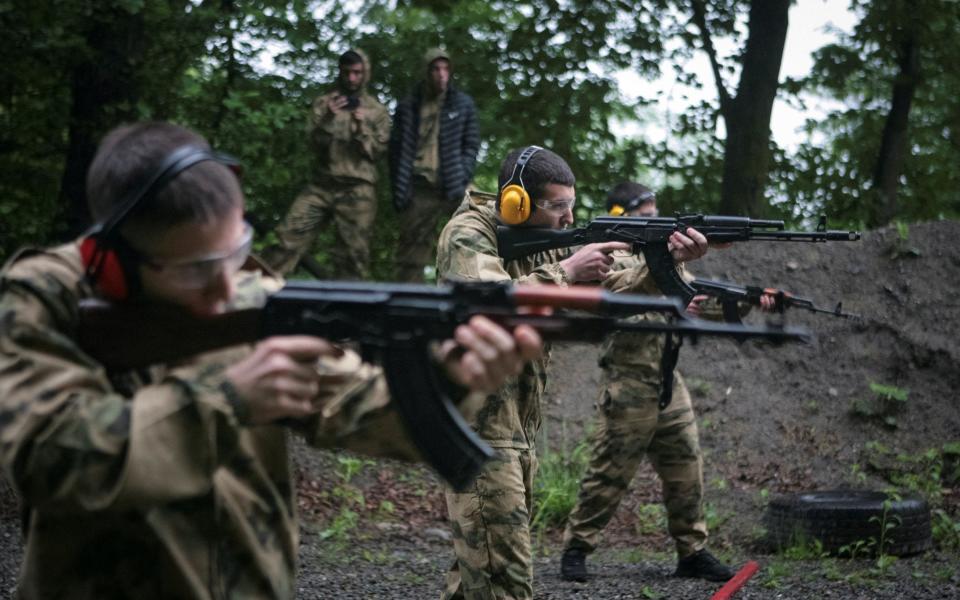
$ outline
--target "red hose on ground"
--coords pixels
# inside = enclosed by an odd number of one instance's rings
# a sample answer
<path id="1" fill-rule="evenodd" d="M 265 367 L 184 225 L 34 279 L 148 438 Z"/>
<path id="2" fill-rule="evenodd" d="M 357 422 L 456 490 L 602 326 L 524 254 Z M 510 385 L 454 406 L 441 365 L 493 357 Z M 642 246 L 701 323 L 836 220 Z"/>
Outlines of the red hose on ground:
<path id="1" fill-rule="evenodd" d="M 743 586 L 758 570 L 760 565 L 755 561 L 750 561 L 745 564 L 743 568 L 711 597 L 711 600 L 727 600 Z"/>

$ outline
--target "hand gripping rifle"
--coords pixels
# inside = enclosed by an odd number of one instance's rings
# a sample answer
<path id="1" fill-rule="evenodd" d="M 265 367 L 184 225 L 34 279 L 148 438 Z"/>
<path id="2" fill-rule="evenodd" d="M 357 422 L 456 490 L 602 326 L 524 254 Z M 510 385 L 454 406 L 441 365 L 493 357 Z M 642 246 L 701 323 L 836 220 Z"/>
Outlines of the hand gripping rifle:
<path id="1" fill-rule="evenodd" d="M 670 332 L 693 337 L 704 335 L 784 341 L 807 339 L 806 331 L 794 328 L 749 326 L 707 322 L 687 317 L 677 300 L 608 292 L 598 287 L 519 286 L 494 282 L 457 283 L 439 287 L 419 285 L 348 282 L 295 281 L 269 296 L 263 308 L 234 311 L 213 317 L 197 318 L 171 307 L 112 305 L 99 302 L 81 304 L 80 346 L 111 370 L 130 369 L 172 361 L 215 349 L 252 342 L 273 335 L 305 334 L 358 344 L 365 359 L 381 363 L 394 404 L 421 456 L 458 491 L 472 482 L 485 460 L 493 456 L 493 450 L 471 430 L 449 397 L 431 351 L 430 342 L 452 338 L 455 328 L 475 315 L 485 315 L 508 329 L 528 323 L 547 340 L 598 341 L 612 331 Z M 630 322 L 622 317 L 647 312 L 667 314 L 667 322 Z M 593 311 L 595 315 L 557 312 L 553 309 Z"/>
<path id="2" fill-rule="evenodd" d="M 769 288 L 763 288 L 756 286 L 744 286 L 703 279 L 696 279 L 690 283 L 698 294 L 703 294 L 717 298 L 721 304 L 724 320 L 730 323 L 742 323 L 737 303 L 743 302 L 755 306 L 761 306 L 761 297 L 766 294 L 773 297 L 775 310 L 782 313 L 788 308 L 794 307 L 804 309 L 812 312 L 827 314 L 842 318 L 860 319 L 860 316 L 842 311 L 842 302 L 838 302 L 833 310 L 818 307 L 811 299 L 799 297 L 781 289 Z"/>
<path id="3" fill-rule="evenodd" d="M 660 290 L 666 295 L 680 297 L 687 305 L 697 292 L 678 273 L 668 247 L 669 236 L 676 231 L 684 232 L 691 227 L 704 234 L 710 242 L 761 241 L 798 242 L 854 241 L 861 238 L 860 232 L 826 230 L 826 217 L 821 217 L 816 231 L 786 231 L 783 220 L 762 220 L 731 216 L 707 216 L 698 214 L 674 217 L 621 217 L 605 216 L 596 218 L 585 227 L 568 230 L 499 226 L 497 234 L 499 256 L 508 261 L 547 250 L 577 246 L 593 243 L 616 241 L 630 243 L 634 253 L 642 252 L 651 274 Z"/>

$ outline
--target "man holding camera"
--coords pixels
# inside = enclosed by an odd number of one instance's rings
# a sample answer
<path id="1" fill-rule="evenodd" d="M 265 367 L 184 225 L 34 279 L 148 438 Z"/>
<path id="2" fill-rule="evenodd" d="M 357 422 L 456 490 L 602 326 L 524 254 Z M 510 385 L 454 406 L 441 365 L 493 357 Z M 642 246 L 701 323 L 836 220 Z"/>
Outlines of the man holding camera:
<path id="1" fill-rule="evenodd" d="M 308 128 L 310 141 L 316 160 L 310 183 L 294 202 L 284 221 L 277 229 L 279 244 L 265 252 L 266 261 L 282 275 L 294 269 L 302 254 L 309 251 L 322 224 L 331 223 L 337 240 L 329 246 L 332 266 L 330 277 L 341 279 L 364 279 L 369 277 L 369 238 L 376 214 L 377 161 L 386 148 L 390 133 L 389 111 L 364 89 L 370 77 L 369 61 L 363 51 L 352 49 L 341 55 L 338 62 L 339 73 L 335 89 L 315 99 L 312 106 Z"/>

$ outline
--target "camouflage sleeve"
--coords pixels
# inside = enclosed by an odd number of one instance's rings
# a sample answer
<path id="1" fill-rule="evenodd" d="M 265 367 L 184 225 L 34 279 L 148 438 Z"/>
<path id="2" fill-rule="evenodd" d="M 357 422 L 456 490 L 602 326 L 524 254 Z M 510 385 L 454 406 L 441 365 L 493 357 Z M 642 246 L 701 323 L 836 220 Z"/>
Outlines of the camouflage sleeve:
<path id="1" fill-rule="evenodd" d="M 621 257 L 617 255 L 608 276 L 603 282 L 604 287 L 613 292 L 638 293 L 642 294 L 661 295 L 660 290 L 656 285 L 645 262 L 640 258 L 633 256 Z M 677 266 L 683 273 L 683 264 Z"/>
<path id="2" fill-rule="evenodd" d="M 218 441 L 209 434 L 211 425 L 235 422 L 234 412 L 217 384 L 220 367 L 214 366 L 187 379 L 173 375 L 157 384 L 142 387 L 130 397 L 118 393 L 102 368 L 77 347 L 71 336 L 70 307 L 77 303 L 66 289 L 37 290 L 48 282 L 32 283 L 4 279 L 0 285 L 0 459 L 5 473 L 28 504 L 36 506 L 55 504 L 63 509 L 92 510 L 148 504 L 195 496 L 210 489 Z"/>
<path id="3" fill-rule="evenodd" d="M 350 119 L 337 118 L 337 114 L 333 113 L 328 107 L 329 94 L 318 97 L 314 101 L 311 108 L 310 129 L 311 140 L 317 148 L 323 148 L 329 145 L 332 140 L 348 141 L 352 139 Z"/>
<path id="4" fill-rule="evenodd" d="M 364 155 L 372 161 L 377 160 L 385 150 L 390 139 L 390 130 L 391 122 L 388 112 L 382 106 L 377 106 L 370 115 L 363 119 L 355 131 L 354 138 Z"/>
<path id="5" fill-rule="evenodd" d="M 450 280 L 514 281 L 521 284 L 546 284 L 567 285 L 569 281 L 564 270 L 560 266 L 558 262 L 541 263 L 526 274 L 514 277 L 505 268 L 503 259 L 499 257 L 494 229 L 481 221 L 455 217 L 444 229 L 438 242 L 437 259 L 437 273 L 441 279 Z"/>
<path id="6" fill-rule="evenodd" d="M 418 460 L 418 455 L 397 413 L 390 404 L 390 396 L 381 368 L 363 362 L 356 353 L 348 351 L 340 359 L 326 358 L 317 366 L 323 378 L 337 383 L 325 386 L 317 400 L 321 412 L 308 423 L 305 432 L 306 441 L 315 447 L 344 449 L 374 456 Z"/>

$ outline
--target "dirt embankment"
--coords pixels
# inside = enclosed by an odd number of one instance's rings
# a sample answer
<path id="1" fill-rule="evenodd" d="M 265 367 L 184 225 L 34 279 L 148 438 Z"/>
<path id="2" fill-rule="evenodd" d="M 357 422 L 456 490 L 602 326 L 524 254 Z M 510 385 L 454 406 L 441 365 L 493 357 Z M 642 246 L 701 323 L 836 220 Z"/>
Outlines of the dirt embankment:
<path id="1" fill-rule="evenodd" d="M 893 227 L 865 233 L 861 242 L 820 244 L 758 242 L 738 244 L 728 250 L 712 252 L 690 267 L 698 277 L 787 290 L 831 310 L 840 300 L 844 311 L 860 315 L 861 319 L 842 319 L 795 309 L 786 314 L 787 323 L 808 327 L 816 337 L 811 344 L 774 345 L 709 339 L 683 346 L 679 367 L 693 393 L 705 453 L 708 500 L 731 514 L 725 533 L 744 543 L 755 532 L 763 509 L 758 494 L 857 486 L 883 487 L 882 473 L 870 469 L 868 463 L 883 468 L 876 452 L 867 452 L 867 442 L 875 441 L 896 452 L 914 454 L 960 439 L 960 412 L 956 395 L 960 385 L 960 285 L 960 222 L 935 222 L 912 225 L 904 241 Z M 556 439 L 561 430 L 575 440 L 589 415 L 597 392 L 596 352 L 586 345 L 557 349 L 548 390 L 548 436 Z M 856 416 L 853 405 L 879 409 L 870 383 L 892 386 L 909 394 L 898 410 L 872 417 Z M 658 492 L 653 471 L 643 470 L 637 480 L 634 502 L 655 500 Z M 632 538 L 630 510 L 621 510 L 616 523 L 628 530 L 623 537 Z M 745 321 L 760 322 L 767 317 L 755 310 Z M 890 417 L 896 426 L 885 425 L 882 418 Z"/>
<path id="2" fill-rule="evenodd" d="M 817 336 L 813 344 L 774 346 L 752 343 L 738 345 L 728 341 L 707 340 L 684 346 L 679 367 L 691 383 L 699 415 L 709 423 L 703 429 L 704 445 L 713 452 L 716 467 L 743 462 L 809 470 L 812 484 L 839 485 L 866 441 L 878 440 L 909 453 L 960 437 L 960 413 L 957 409 L 956 391 L 960 385 L 960 246 L 960 222 L 937 222 L 913 225 L 905 243 L 892 228 L 866 232 L 860 243 L 805 244 L 745 243 L 724 251 L 715 251 L 691 266 L 697 276 L 746 284 L 777 287 L 811 299 L 829 309 L 841 300 L 845 311 L 863 316 L 861 320 L 845 320 L 795 309 L 786 315 L 788 323 L 806 326 Z M 560 350 L 551 375 L 551 402 L 560 407 L 592 400 L 595 372 L 590 350 L 567 352 Z M 898 387 L 910 393 L 892 428 L 881 427 L 876 420 L 853 419 L 850 412 L 853 401 L 871 399 L 870 382 Z M 580 409 L 554 411 L 554 419 L 581 415 Z M 760 321 L 765 317 L 755 311 L 746 321 Z M 891 257 L 899 243 L 901 258 Z"/>

